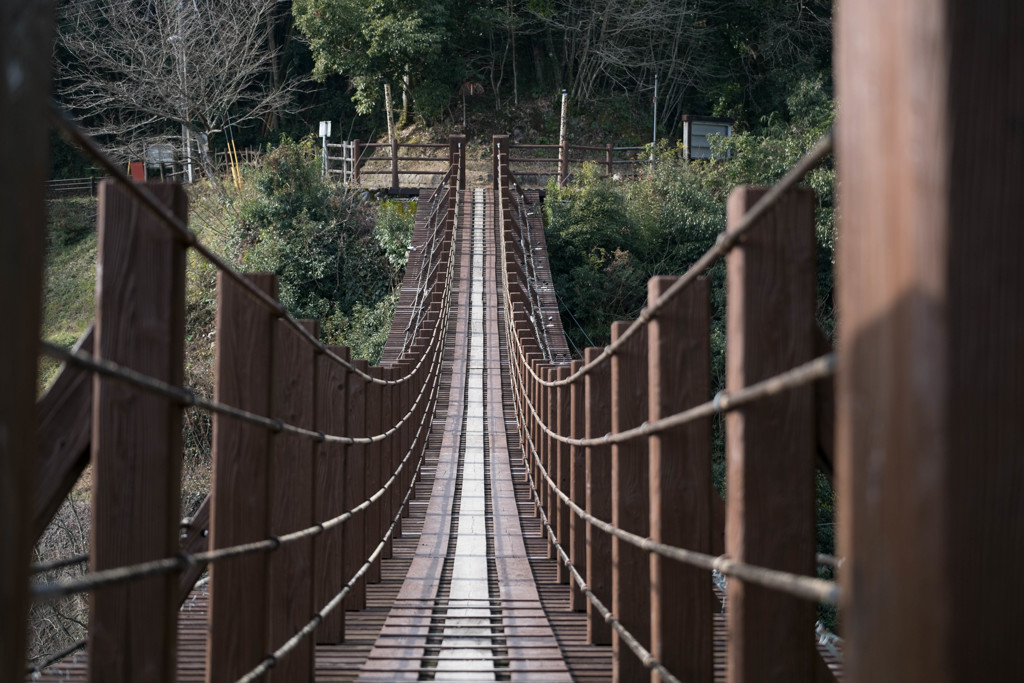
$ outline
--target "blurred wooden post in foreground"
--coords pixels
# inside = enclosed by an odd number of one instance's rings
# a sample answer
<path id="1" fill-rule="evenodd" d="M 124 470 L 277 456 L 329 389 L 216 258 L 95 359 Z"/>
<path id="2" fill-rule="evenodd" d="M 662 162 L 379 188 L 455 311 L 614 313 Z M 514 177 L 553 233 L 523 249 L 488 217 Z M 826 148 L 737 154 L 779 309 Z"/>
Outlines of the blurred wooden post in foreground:
<path id="1" fill-rule="evenodd" d="M 1020 412 L 1024 403 L 1024 191 L 1024 6 L 1018 1 L 908 0 L 896 10 L 884 0 L 842 0 L 839 4 L 836 67 L 838 98 L 843 104 L 837 144 L 842 212 L 837 276 L 840 317 L 836 471 L 840 504 L 844 647 L 847 679 L 855 683 L 988 681 L 1020 678 L 1019 640 L 1024 590 L 1019 568 L 1024 561 L 1024 428 Z M 872 143 L 885 128 L 884 154 Z"/>
<path id="2" fill-rule="evenodd" d="M 0 563 L 0 681 L 24 679 L 29 570 L 33 542 L 32 511 L 36 460 L 35 405 L 41 313 L 43 267 L 46 238 L 46 213 L 44 184 L 48 171 L 48 107 L 50 92 L 52 6 L 30 0 L 15 0 L 0 4 L 0 56 L 4 77 L 0 79 L 0 203 L 4 208 L 4 219 L 0 226 L 0 305 L 7 318 L 8 332 L 0 337 L 0 387 L 0 434 L 0 537 L 5 557 Z"/>

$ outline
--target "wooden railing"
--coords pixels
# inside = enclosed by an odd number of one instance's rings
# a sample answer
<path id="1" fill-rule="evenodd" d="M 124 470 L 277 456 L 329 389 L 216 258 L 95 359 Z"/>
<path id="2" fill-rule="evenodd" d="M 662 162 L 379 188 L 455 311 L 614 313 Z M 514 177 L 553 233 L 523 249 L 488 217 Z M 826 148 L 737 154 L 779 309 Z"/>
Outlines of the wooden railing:
<path id="1" fill-rule="evenodd" d="M 580 169 L 584 163 L 592 163 L 601 169 L 602 178 L 633 177 L 639 167 L 646 163 L 646 158 L 642 158 L 645 147 L 614 146 L 610 143 L 604 146 L 595 146 L 560 144 L 529 144 L 509 143 L 509 166 L 522 184 L 542 186 L 546 178 L 556 177 L 560 186 L 564 186 L 576 170 Z"/>
<path id="2" fill-rule="evenodd" d="M 401 190 L 401 176 L 440 176 L 446 172 L 450 164 L 450 143 L 410 143 L 395 141 L 388 143 L 366 143 L 357 139 L 350 142 L 328 143 L 328 172 L 341 175 L 342 182 L 353 185 L 372 183 L 366 176 L 388 176 L 390 190 L 396 192 Z M 444 150 L 445 154 L 441 156 L 402 156 L 402 150 Z M 461 168 L 461 184 L 465 186 L 465 168 Z M 387 156 L 377 156 L 377 150 L 387 150 Z M 340 152 L 340 156 L 330 154 Z"/>
<path id="3" fill-rule="evenodd" d="M 174 680 L 177 609 L 205 568 L 211 575 L 208 680 L 257 679 L 272 667 L 288 680 L 312 680 L 313 629 L 319 642 L 342 642 L 345 610 L 365 607 L 366 583 L 380 581 L 380 558 L 387 557 L 422 459 L 437 393 L 451 298 L 451 242 L 463 149 L 460 138 L 452 138 L 451 162 L 440 183 L 418 209 L 423 256 L 406 271 L 407 283 L 424 294 L 411 304 L 402 344 L 380 368 L 350 359 L 347 347 L 327 347 L 318 340 L 316 321 L 295 321 L 277 300 L 276 275 L 237 273 L 189 232 L 183 186 L 169 183 L 133 183 L 73 122 L 56 117 L 66 135 L 80 143 L 112 177 L 99 185 L 97 311 L 95 324 L 71 351 L 42 342 L 43 351 L 66 365 L 39 405 L 38 441 L 42 449 L 31 530 L 38 537 L 87 464 L 91 463 L 91 546 L 88 573 L 78 579 L 35 585 L 30 593 L 37 602 L 90 591 L 89 675 L 91 680 Z M 184 376 L 185 265 L 189 248 L 218 268 L 215 385 L 212 400 L 181 384 Z M 190 406 L 213 415 L 213 484 L 206 500 L 182 528 L 179 504 L 182 412 Z M 141 617 L 129 619 L 121 608 L 128 603 Z M 133 643 L 130 663 L 124 660 L 125 643 Z"/>
<path id="4" fill-rule="evenodd" d="M 813 382 L 831 377 L 835 360 L 830 354 L 816 359 L 819 338 L 815 331 L 816 265 L 813 194 L 792 186 L 832 149 L 830 137 L 772 191 L 740 188 L 730 198 L 728 226 L 710 252 L 682 277 L 656 277 L 649 282 L 649 304 L 637 321 L 613 323 L 609 347 L 585 349 L 583 360 L 569 361 L 561 328 L 546 325 L 558 308 L 542 297 L 552 287 L 542 246 L 534 244 L 541 214 L 535 197 L 523 192 L 510 168 L 507 137 L 494 138 L 500 205 L 505 216 L 506 312 L 513 380 L 522 437 L 540 512 L 547 521 L 553 549 L 561 555 L 560 579 L 568 584 L 571 575 L 588 587 L 589 602 L 574 592 L 574 607 L 591 612 L 590 642 L 612 644 L 615 680 L 639 680 L 651 668 L 665 681 L 713 679 L 712 569 L 729 577 L 729 667 L 785 672 L 785 680 L 811 680 L 829 672 L 814 650 L 815 601 L 836 605 L 839 586 L 815 577 L 815 506 L 816 414 Z M 711 397 L 710 287 L 699 275 L 722 256 L 728 259 L 727 391 Z M 711 483 L 711 416 L 728 412 L 726 442 L 729 462 L 724 530 L 716 510 L 722 502 Z"/>

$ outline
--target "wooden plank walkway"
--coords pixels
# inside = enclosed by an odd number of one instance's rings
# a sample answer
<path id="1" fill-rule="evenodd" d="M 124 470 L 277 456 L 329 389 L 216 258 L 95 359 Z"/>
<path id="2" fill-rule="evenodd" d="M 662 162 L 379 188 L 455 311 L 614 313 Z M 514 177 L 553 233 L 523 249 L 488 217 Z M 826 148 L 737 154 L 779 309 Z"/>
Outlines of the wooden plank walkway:
<path id="1" fill-rule="evenodd" d="M 491 189 L 461 192 L 454 248 L 453 314 L 449 321 L 438 399 L 424 463 L 401 535 L 394 540 L 392 557 L 381 562 L 381 582 L 368 584 L 366 609 L 347 612 L 345 644 L 315 647 L 315 680 L 325 682 L 421 680 L 496 680 L 610 682 L 612 647 L 587 644 L 587 612 L 571 610 L 570 586 L 562 582 L 537 519 L 527 481 L 511 391 L 498 254 L 495 198 Z M 178 630 L 178 681 L 203 682 L 206 665 L 209 591 L 204 580 L 193 590 L 181 609 Z M 37 681 L 85 681 L 87 655 L 82 652 L 47 670 Z M 400 315 L 388 345 L 390 354 L 399 355 L 414 298 L 414 287 L 403 287 Z M 726 633 L 724 613 L 714 615 L 715 679 L 724 682 Z M 426 200 L 420 206 L 414 240 L 424 241 Z M 407 282 L 415 282 L 423 256 L 414 252 Z M 544 239 L 539 220 L 531 228 L 537 241 Z M 552 290 L 543 302 L 557 312 Z M 841 674 L 837 660 L 829 658 L 835 672 Z"/>

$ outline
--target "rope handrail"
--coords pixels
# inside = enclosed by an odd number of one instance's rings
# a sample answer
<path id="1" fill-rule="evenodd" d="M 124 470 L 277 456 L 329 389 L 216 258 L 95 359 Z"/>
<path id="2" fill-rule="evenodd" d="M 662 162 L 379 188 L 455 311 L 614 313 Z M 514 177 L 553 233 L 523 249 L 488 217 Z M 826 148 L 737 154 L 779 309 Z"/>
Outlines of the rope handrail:
<path id="1" fill-rule="evenodd" d="M 300 530 L 256 541 L 193 554 L 182 552 L 174 556 L 90 573 L 73 580 L 36 585 L 31 588 L 32 599 L 37 602 L 47 601 L 100 588 L 153 576 L 180 572 L 197 565 L 213 563 L 222 560 L 262 552 L 269 552 L 293 542 L 318 535 L 344 523 L 377 502 L 394 483 L 420 443 L 423 430 L 432 414 L 425 411 L 415 435 L 401 462 L 381 488 L 354 507 L 336 516 Z M 433 389 L 432 400 L 436 398 L 440 384 L 438 374 L 432 385 Z"/>
<path id="2" fill-rule="evenodd" d="M 84 563 L 89 560 L 89 554 L 81 554 L 70 557 L 46 562 L 35 563 L 31 567 L 32 574 L 38 574 Z"/>
<path id="3" fill-rule="evenodd" d="M 730 412 L 750 403 L 817 381 L 834 376 L 837 364 L 835 353 L 831 352 L 791 369 L 733 392 L 721 391 L 711 400 L 680 412 L 619 432 L 609 432 L 600 437 L 584 438 L 574 438 L 562 435 L 550 428 L 544 421 L 529 398 L 525 399 L 529 412 L 546 435 L 562 443 L 579 447 L 598 446 L 622 443 L 684 425 L 695 420 Z"/>
<path id="4" fill-rule="evenodd" d="M 428 290 L 427 281 L 437 282 L 434 276 L 440 265 L 440 259 L 436 249 L 432 247 L 428 253 L 430 258 L 427 260 L 428 268 L 424 270 L 422 259 L 412 309 L 416 312 L 414 317 L 407 326 L 402 348 L 404 352 L 408 347 L 411 340 L 415 338 L 419 331 L 421 323 L 425 317 L 426 308 L 424 302 Z M 435 209 L 428 220 L 433 220 L 436 215 L 436 209 L 443 203 L 448 203 L 452 192 L 450 185 L 446 185 L 440 201 L 435 201 Z M 432 237 L 432 244 L 436 246 L 436 236 L 447 220 L 436 220 Z M 449 267 L 446 284 L 446 292 L 450 292 L 452 271 L 451 266 L 451 258 L 449 258 Z M 454 221 L 457 222 L 459 214 L 459 206 L 456 200 L 454 210 Z M 457 172 L 455 164 L 451 168 L 452 175 Z M 438 256 L 437 263 L 434 263 L 434 256 Z"/>
<path id="5" fill-rule="evenodd" d="M 595 517 L 582 508 L 557 486 L 542 463 L 529 430 L 522 429 L 530 448 L 530 458 L 552 491 L 578 516 L 589 524 L 644 551 L 706 570 L 716 570 L 727 576 L 731 576 L 804 599 L 828 605 L 839 605 L 840 587 L 834 582 L 732 560 L 726 555 L 717 556 L 668 545 L 626 531 Z M 522 379 L 513 371 L 517 386 Z M 520 392 L 514 390 L 513 394 L 518 396 Z M 517 419 L 521 415 L 517 409 Z"/>
<path id="6" fill-rule="evenodd" d="M 308 438 L 318 443 L 335 443 L 349 445 L 371 444 L 385 440 L 401 428 L 418 406 L 427 386 L 422 387 L 410 409 L 397 423 L 382 433 L 365 437 L 353 437 L 329 434 L 288 423 L 276 418 L 265 417 L 237 407 L 203 398 L 192 388 L 170 384 L 120 365 L 80 351 L 73 352 L 46 341 L 40 341 L 41 351 L 44 355 L 82 368 L 156 395 L 176 401 L 181 407 L 196 407 L 210 412 L 235 418 L 245 422 L 266 428 L 276 433 L 285 433 Z"/>
<path id="7" fill-rule="evenodd" d="M 509 197 L 515 205 L 514 210 L 510 211 L 511 222 L 518 227 L 520 248 L 523 257 L 521 261 L 513 255 L 523 270 L 526 283 L 525 292 L 532 312 L 528 317 L 533 328 L 535 336 L 542 352 L 548 359 L 552 359 L 547 331 L 542 320 L 538 323 L 538 311 L 542 308 L 535 261 L 533 242 L 523 195 L 507 163 L 501 164 L 500 159 L 503 153 L 507 160 L 508 150 L 502 152 L 501 144 L 497 143 L 499 162 L 497 167 L 499 184 L 498 201 L 504 214 L 504 193 L 501 189 L 509 188 Z M 508 291 L 507 268 L 503 266 L 504 282 Z"/>
<path id="8" fill-rule="evenodd" d="M 279 419 L 266 417 L 232 406 L 200 397 L 192 388 L 170 384 L 126 367 L 84 352 L 65 349 L 45 340 L 40 340 L 40 353 L 56 360 L 68 363 L 177 402 L 183 407 L 196 407 L 214 413 L 225 415 L 266 428 L 276 433 L 287 433 L 312 439 L 319 443 L 336 443 L 348 445 L 372 444 L 385 440 L 401 428 L 418 407 L 428 386 L 424 384 L 406 414 L 394 425 L 380 434 L 363 437 L 333 435 L 287 423 Z M 440 308 L 443 312 L 442 319 L 433 331 L 428 349 L 420 356 L 409 376 L 414 376 L 429 356 L 433 358 L 432 371 L 438 366 L 445 346 L 442 332 L 450 316 L 451 284 L 453 261 L 449 260 L 446 287 Z M 440 346 L 435 342 L 441 338 Z"/>
<path id="9" fill-rule="evenodd" d="M 532 495 L 541 517 L 541 521 L 557 553 L 582 592 L 602 617 L 603 621 L 612 627 L 631 651 L 647 668 L 658 672 L 662 679 L 668 683 L 682 683 L 659 662 L 614 615 L 592 591 L 560 543 L 543 506 L 536 484 L 528 467 L 526 472 Z"/>
<path id="10" fill-rule="evenodd" d="M 399 379 L 383 379 L 377 378 L 357 368 L 353 364 L 334 353 L 292 316 L 284 305 L 256 286 L 200 241 L 194 232 L 165 206 L 143 185 L 132 181 L 123 170 L 105 154 L 87 132 L 71 119 L 69 115 L 55 102 L 50 101 L 51 119 L 59 129 L 81 148 L 119 184 L 174 232 L 185 246 L 193 249 L 211 264 L 293 329 L 317 350 L 368 382 L 380 385 L 398 385 L 410 380 L 415 372 L 415 368 Z"/>
<path id="11" fill-rule="evenodd" d="M 533 369 L 527 366 L 532 377 L 543 386 L 549 387 L 566 386 L 583 376 L 612 356 L 618 350 L 669 301 L 718 260 L 727 254 L 757 222 L 785 193 L 799 182 L 831 153 L 833 146 L 833 132 L 829 131 L 801 159 L 746 212 L 734 229 L 720 232 L 713 247 L 706 252 L 654 302 L 644 307 L 640 314 L 615 341 L 605 346 L 599 355 L 565 378 L 556 380 L 546 380 L 538 376 Z"/>
<path id="12" fill-rule="evenodd" d="M 312 634 L 316 628 L 330 612 L 337 608 L 353 588 L 358 580 L 366 574 L 372 564 L 381 554 L 392 536 L 415 489 L 419 473 L 425 460 L 425 450 L 421 455 L 405 495 L 389 527 L 376 547 L 357 571 L 337 594 L 317 612 L 309 622 L 276 650 L 265 657 L 259 665 L 237 680 L 237 683 L 251 683 L 266 674 L 282 658 L 290 652 L 305 638 Z"/>

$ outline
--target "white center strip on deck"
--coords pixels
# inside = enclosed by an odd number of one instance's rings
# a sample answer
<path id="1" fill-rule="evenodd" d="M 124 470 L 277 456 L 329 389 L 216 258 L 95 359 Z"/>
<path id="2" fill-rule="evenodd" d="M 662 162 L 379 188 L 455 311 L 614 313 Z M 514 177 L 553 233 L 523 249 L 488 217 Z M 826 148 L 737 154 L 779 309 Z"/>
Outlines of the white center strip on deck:
<path id="1" fill-rule="evenodd" d="M 441 654 L 435 677 L 436 681 L 495 680 L 490 621 L 486 534 L 484 450 L 484 368 L 484 191 L 478 188 L 474 193 L 472 232 L 472 248 L 470 301 L 469 350 L 466 384 L 464 452 L 459 524 Z"/>

